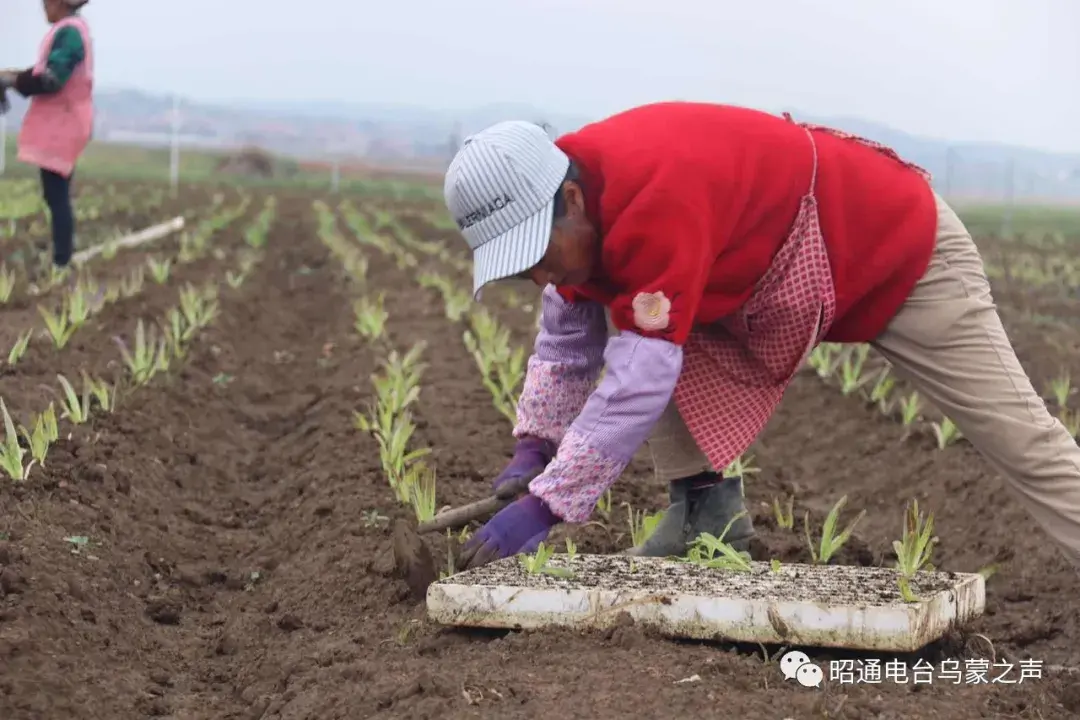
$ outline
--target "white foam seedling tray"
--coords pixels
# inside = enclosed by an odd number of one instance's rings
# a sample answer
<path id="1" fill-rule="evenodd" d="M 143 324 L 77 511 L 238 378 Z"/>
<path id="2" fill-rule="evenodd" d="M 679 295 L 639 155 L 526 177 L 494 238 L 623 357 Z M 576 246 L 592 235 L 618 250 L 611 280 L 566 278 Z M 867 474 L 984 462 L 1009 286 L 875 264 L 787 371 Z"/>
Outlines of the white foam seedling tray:
<path id="1" fill-rule="evenodd" d="M 709 640 L 904 652 L 916 650 L 941 637 L 952 626 L 962 624 L 982 614 L 985 606 L 985 583 L 981 574 L 921 573 L 910 584 L 919 602 L 907 603 L 901 598 L 895 569 L 843 566 L 781 565 L 775 573 L 769 563 L 755 562 L 749 572 L 717 570 L 660 558 L 633 558 L 621 555 L 578 555 L 568 567 L 565 555 L 556 555 L 548 565 L 573 570 L 572 578 L 527 573 L 517 558 L 509 558 L 432 583 L 426 596 L 429 618 L 446 625 L 533 630 L 546 627 L 604 628 L 616 623 L 621 612 L 629 615 L 638 623 L 671 637 Z"/>

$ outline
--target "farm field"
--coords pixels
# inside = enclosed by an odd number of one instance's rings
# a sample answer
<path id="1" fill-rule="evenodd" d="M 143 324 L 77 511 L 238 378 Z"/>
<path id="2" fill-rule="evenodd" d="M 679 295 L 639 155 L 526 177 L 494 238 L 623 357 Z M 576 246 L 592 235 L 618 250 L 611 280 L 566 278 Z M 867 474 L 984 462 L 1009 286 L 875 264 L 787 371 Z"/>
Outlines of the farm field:
<path id="1" fill-rule="evenodd" d="M 988 574 L 986 616 L 904 662 L 987 661 L 994 682 L 826 683 L 819 691 L 783 681 L 774 649 L 661 640 L 630 624 L 594 632 L 480 632 L 433 626 L 394 571 L 389 527 L 394 520 L 483 498 L 511 453 L 512 407 L 535 328 L 539 291 L 525 285 L 486 293 L 483 308 L 470 304 L 468 256 L 435 202 L 319 193 L 296 188 L 184 186 L 177 198 L 151 184 L 89 183 L 80 188 L 79 208 L 97 208 L 79 226 L 80 248 L 183 214 L 187 230 L 137 248 L 103 253 L 72 277 L 48 277 L 35 270 L 33 247 L 47 247 L 33 185 L 4 186 L 0 210 L 0 397 L 10 418 L 0 469 L 0 719 L 247 718 L 687 717 L 904 719 L 1075 718 L 1080 712 L 1080 579 L 969 445 L 870 354 L 858 348 L 821 347 L 790 389 L 783 406 L 743 461 L 747 499 L 758 529 L 754 559 L 812 562 L 807 533 L 819 538 L 825 517 L 842 497 L 841 525 L 866 512 L 831 563 L 891 566 L 909 500 L 934 513 L 938 569 Z M 1080 399 L 1071 390 L 1080 377 L 1080 264 L 1072 250 L 1080 240 L 1067 229 L 982 239 L 1001 312 L 1020 356 L 1055 412 L 1080 434 Z M 646 450 L 612 489 L 589 526 L 560 529 L 584 554 L 622 551 L 666 500 L 666 487 L 653 478 Z M 1035 660 L 1040 676 L 1015 683 L 1026 660 Z M 428 540 L 439 559 L 455 542 L 437 536 Z M 818 662 L 857 655 L 811 651 Z M 404 455 L 428 452 L 410 465 Z"/>

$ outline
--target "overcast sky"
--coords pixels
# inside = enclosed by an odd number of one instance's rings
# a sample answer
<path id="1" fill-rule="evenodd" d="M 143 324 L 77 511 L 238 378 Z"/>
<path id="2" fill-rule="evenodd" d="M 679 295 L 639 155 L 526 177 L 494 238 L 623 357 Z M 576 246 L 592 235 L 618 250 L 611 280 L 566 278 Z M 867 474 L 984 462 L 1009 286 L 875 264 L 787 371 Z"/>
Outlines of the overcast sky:
<path id="1" fill-rule="evenodd" d="M 188 0 L 95 0 L 84 10 L 96 38 L 99 86 L 178 92 L 197 99 L 320 100 L 403 103 L 453 109 L 500 101 L 529 102 L 549 111 L 598 117 L 643 102 L 674 98 L 726 102 L 772 110 L 790 106 L 815 114 L 860 116 L 915 133 L 958 140 L 993 140 L 1063 151 L 1080 151 L 1080 0 L 530 0 L 392 0 L 388 2 Z M 0 0 L 0 67 L 28 65 L 46 28 L 38 0 Z"/>

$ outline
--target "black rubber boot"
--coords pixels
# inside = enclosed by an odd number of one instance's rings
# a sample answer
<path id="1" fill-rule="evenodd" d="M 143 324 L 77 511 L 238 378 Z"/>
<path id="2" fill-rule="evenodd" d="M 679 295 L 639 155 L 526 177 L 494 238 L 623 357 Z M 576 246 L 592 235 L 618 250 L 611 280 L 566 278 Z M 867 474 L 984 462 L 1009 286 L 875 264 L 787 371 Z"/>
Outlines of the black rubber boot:
<path id="1" fill-rule="evenodd" d="M 716 473 L 703 473 L 695 476 L 674 481 L 670 485 L 670 506 L 652 535 L 642 546 L 631 548 L 626 554 L 644 557 L 682 557 L 701 533 L 709 533 L 719 538 L 732 518 L 746 510 L 743 494 L 741 477 L 724 478 Z M 723 540 L 739 551 L 747 551 L 754 532 L 751 518 L 748 513 L 733 522 Z"/>

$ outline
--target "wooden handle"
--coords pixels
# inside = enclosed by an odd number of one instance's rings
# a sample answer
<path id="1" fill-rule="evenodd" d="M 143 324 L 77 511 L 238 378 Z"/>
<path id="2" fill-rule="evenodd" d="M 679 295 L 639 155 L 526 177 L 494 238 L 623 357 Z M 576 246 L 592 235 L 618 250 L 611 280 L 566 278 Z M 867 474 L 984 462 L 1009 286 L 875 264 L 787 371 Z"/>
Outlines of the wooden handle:
<path id="1" fill-rule="evenodd" d="M 418 525 L 417 532 L 422 534 L 452 528 L 456 529 L 463 527 L 473 520 L 486 519 L 514 501 L 527 492 L 529 483 L 542 471 L 537 470 L 526 475 L 503 483 L 491 497 L 439 513 L 430 521 Z"/>
<path id="2" fill-rule="evenodd" d="M 418 525 L 417 532 L 423 534 L 451 528 L 461 528 L 473 520 L 488 518 L 516 499 L 512 497 L 502 498 L 493 496 L 483 500 L 439 513 L 430 521 Z"/>

